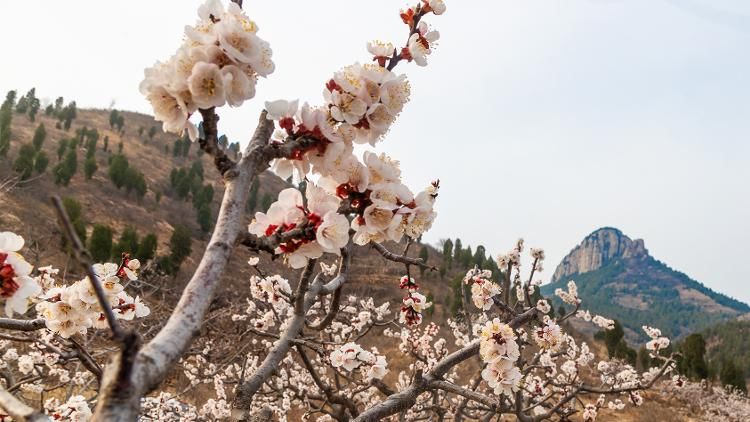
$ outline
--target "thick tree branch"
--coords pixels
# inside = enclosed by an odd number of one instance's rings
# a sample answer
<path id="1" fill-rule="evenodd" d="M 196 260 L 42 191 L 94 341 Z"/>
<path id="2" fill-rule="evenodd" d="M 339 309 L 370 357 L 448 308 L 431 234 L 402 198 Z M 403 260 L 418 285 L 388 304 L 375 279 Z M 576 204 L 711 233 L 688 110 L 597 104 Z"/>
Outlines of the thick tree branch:
<path id="1" fill-rule="evenodd" d="M 229 259 L 238 236 L 245 228 L 243 218 L 250 186 L 257 175 L 269 168 L 269 159 L 264 153 L 263 147 L 268 143 L 274 126 L 273 122 L 268 120 L 265 111 L 260 115 L 257 129 L 231 177 L 225 176 L 226 188 L 214 231 L 198 267 L 183 292 L 179 301 L 167 322 L 155 337 L 139 351 L 127 349 L 135 358 L 130 365 L 132 355 L 120 354 L 107 366 L 102 382 L 103 388 L 112 391 L 122 391 L 130 400 L 113 396 L 100 397 L 94 420 L 131 421 L 138 418 L 140 398 L 161 383 L 171 369 L 185 352 L 198 332 Z"/>
<path id="2" fill-rule="evenodd" d="M 218 145 L 218 125 L 219 117 L 214 108 L 199 110 L 203 120 L 203 136 L 198 141 L 201 149 L 205 152 L 213 157 L 215 166 L 223 177 L 231 170 L 235 168 L 236 163 L 228 157 L 222 148 Z"/>
<path id="3" fill-rule="evenodd" d="M 9 330 L 18 331 L 22 331 L 26 332 L 31 331 L 36 331 L 42 329 L 46 327 L 45 321 L 41 318 L 32 320 L 20 320 L 16 319 L 0 318 L 0 328 Z"/>
<path id="4" fill-rule="evenodd" d="M 2 387 L 0 387 L 0 410 L 4 410 L 5 412 L 16 420 L 23 422 L 34 422 L 51 421 L 43 412 L 33 409 L 21 401 Z"/>

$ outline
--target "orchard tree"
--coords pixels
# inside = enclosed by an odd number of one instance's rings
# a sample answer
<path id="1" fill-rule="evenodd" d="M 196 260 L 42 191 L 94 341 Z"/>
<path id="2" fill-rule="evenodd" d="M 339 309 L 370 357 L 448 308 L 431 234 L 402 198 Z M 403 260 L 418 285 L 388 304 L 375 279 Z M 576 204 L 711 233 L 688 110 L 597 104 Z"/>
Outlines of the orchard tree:
<path id="1" fill-rule="evenodd" d="M 92 258 L 106 260 L 106 229 L 94 229 L 90 252 L 85 250 L 58 200 L 55 208 L 86 278 L 66 285 L 49 266 L 34 270 L 15 253 L 23 248 L 23 239 L 12 233 L 0 233 L 0 256 L 12 256 L 0 271 L 6 312 L 19 318 L 0 320 L 2 329 L 26 331 L 23 347 L 3 355 L 13 357 L 12 375 L 27 387 L 0 388 L 0 406 L 15 419 L 90 419 L 97 421 L 176 420 L 275 420 L 294 414 L 335 421 L 418 420 L 492 420 L 507 415 L 522 421 L 569 420 L 572 415 L 591 422 L 602 408 L 616 410 L 643 403 L 642 391 L 653 386 L 676 365 L 672 356 L 661 356 L 670 343 L 657 329 L 645 326 L 649 350 L 658 365 L 642 375 L 622 360 L 596 361 L 588 345 L 563 332 L 562 322 L 576 317 L 610 330 L 615 322 L 583 310 L 574 281 L 555 293 L 572 311 L 551 319 L 547 300 L 531 300 L 541 283 L 543 251 L 531 248 L 529 274 L 521 274 L 523 241 L 497 259 L 501 277 L 489 270 L 471 269 L 459 281 L 466 314 L 460 321 L 426 321 L 432 304 L 412 276 L 427 263 L 386 249 L 387 242 L 415 242 L 433 225 L 439 182 L 432 182 L 416 193 L 403 183 L 398 160 L 381 153 L 354 154 L 354 144 L 378 146 L 410 98 L 411 88 L 405 75 L 395 73 L 396 66 L 412 62 L 425 67 L 439 34 L 425 22 L 446 11 L 442 0 L 425 0 L 400 12 L 407 34 L 405 43 L 369 42 L 367 63 L 345 66 L 324 83 L 324 99 L 318 106 L 283 100 L 267 102 L 244 153 L 235 161 L 219 145 L 219 114 L 221 106 L 238 106 L 255 96 L 255 84 L 275 71 L 270 44 L 258 37 L 258 26 L 241 10 L 241 1 L 209 0 L 199 8 L 199 23 L 186 28 L 184 42 L 175 56 L 148 69 L 140 87 L 166 131 L 180 135 L 186 131 L 211 158 L 225 188 L 211 236 L 195 270 L 166 321 L 153 321 L 146 340 L 140 339 L 141 325 L 129 321 L 150 315 L 148 305 L 132 293 L 140 262 L 126 257 L 118 262 L 94 265 Z M 405 296 L 395 309 L 370 297 L 343 294 L 363 246 L 404 267 L 404 275 L 392 283 Z M 202 323 L 219 302 L 215 296 L 236 246 L 253 251 L 245 301 L 225 296 L 219 307 L 231 309 L 231 321 L 244 337 L 213 333 Z M 247 224 L 244 215 L 251 184 L 270 167 L 283 179 L 306 180 L 304 191 L 286 188 Z M 170 241 L 170 263 L 181 262 L 191 253 L 191 231 L 177 225 Z M 295 283 L 262 267 L 260 255 L 268 255 L 297 271 Z M 199 402 L 191 402 L 181 393 L 202 384 Z M 108 330 L 97 342 L 84 341 L 90 330 Z M 398 370 L 388 367 L 397 352 L 408 362 Z M 457 240 L 455 248 L 467 266 L 473 259 L 469 249 L 463 253 Z M 392 351 L 361 346 L 392 341 Z M 35 303 L 36 317 L 25 317 L 29 303 Z M 188 118 L 200 115 L 202 131 Z M 449 328 L 451 339 L 443 337 L 440 326 Z M 186 379 L 169 378 L 176 368 Z"/>

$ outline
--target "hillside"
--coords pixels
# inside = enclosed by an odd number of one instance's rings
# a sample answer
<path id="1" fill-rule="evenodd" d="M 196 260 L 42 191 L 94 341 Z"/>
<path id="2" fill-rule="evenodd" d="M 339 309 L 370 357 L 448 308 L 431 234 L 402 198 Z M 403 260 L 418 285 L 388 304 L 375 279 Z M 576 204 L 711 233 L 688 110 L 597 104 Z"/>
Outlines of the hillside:
<path id="1" fill-rule="evenodd" d="M 748 305 L 714 291 L 651 256 L 646 248 L 643 240 L 632 240 L 616 228 L 602 228 L 590 234 L 564 258 L 557 268 L 550 283 L 541 289 L 546 296 L 552 295 L 555 288 L 563 286 L 570 280 L 576 280 L 580 296 L 589 310 L 620 320 L 630 341 L 639 342 L 645 339 L 640 326 L 648 324 L 659 327 L 670 337 L 679 337 L 708 327 L 718 322 L 734 318 L 750 311 Z"/>
<path id="2" fill-rule="evenodd" d="M 733 360 L 744 370 L 745 374 L 750 374 L 750 321 L 738 319 L 721 323 L 707 329 L 702 332 L 706 342 L 707 359 L 715 365 L 720 365 L 723 361 Z"/>

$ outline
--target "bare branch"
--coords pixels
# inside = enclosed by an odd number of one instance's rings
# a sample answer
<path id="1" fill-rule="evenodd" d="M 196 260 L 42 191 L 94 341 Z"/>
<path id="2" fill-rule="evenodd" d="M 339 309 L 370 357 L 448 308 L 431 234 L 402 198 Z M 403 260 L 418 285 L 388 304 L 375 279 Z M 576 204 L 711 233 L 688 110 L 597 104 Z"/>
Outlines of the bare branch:
<path id="1" fill-rule="evenodd" d="M 10 416 L 19 421 L 24 422 L 33 422 L 50 421 L 50 419 L 43 413 L 30 407 L 11 394 L 6 390 L 0 386 L 0 408 L 4 409 Z"/>
<path id="2" fill-rule="evenodd" d="M 408 265 L 413 265 L 433 271 L 437 271 L 436 267 L 426 264 L 422 259 L 416 258 L 411 258 L 407 256 L 403 255 L 399 255 L 394 253 L 390 251 L 382 245 L 378 243 L 373 242 L 372 247 L 382 255 L 385 259 L 396 262 L 402 263 Z"/>
<path id="3" fill-rule="evenodd" d="M 228 157 L 218 144 L 218 125 L 219 117 L 212 106 L 212 108 L 199 110 L 203 119 L 203 127 L 204 136 L 198 140 L 201 149 L 214 158 L 214 163 L 219 173 L 223 176 L 236 167 L 236 163 Z"/>

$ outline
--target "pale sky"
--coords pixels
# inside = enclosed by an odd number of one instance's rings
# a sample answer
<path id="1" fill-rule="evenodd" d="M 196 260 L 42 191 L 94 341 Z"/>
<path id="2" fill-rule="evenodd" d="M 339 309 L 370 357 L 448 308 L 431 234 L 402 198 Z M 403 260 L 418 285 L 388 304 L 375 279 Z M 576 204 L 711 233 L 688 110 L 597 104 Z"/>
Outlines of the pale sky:
<path id="1" fill-rule="evenodd" d="M 448 0 L 448 13 L 427 19 L 443 35 L 428 67 L 398 66 L 411 79 L 413 98 L 379 149 L 400 160 L 407 184 L 417 191 L 436 177 L 442 180 L 438 220 L 426 240 L 460 236 L 464 244 L 483 244 L 494 254 L 509 249 L 518 236 L 547 251 L 547 278 L 561 258 L 586 235 L 600 226 L 616 226 L 633 238 L 643 238 L 649 251 L 658 259 L 723 293 L 750 302 L 750 260 L 745 252 L 750 234 L 750 54 L 750 2 L 737 0 Z M 109 107 L 150 113 L 149 107 L 137 90 L 144 68 L 171 55 L 181 41 L 183 25 L 193 23 L 199 0 L 65 1 L 0 1 L 2 52 L 0 91 L 36 87 L 39 97 L 75 99 L 80 107 Z M 277 71 L 259 84 L 257 97 L 238 110 L 221 110 L 221 129 L 233 140 L 248 140 L 264 100 L 299 98 L 317 105 L 325 82 L 341 66 L 369 59 L 364 44 L 374 37 L 403 44 L 406 30 L 397 15 L 405 0 L 245 1 L 245 8 L 260 27 L 259 35 L 272 44 Z"/>

